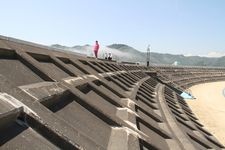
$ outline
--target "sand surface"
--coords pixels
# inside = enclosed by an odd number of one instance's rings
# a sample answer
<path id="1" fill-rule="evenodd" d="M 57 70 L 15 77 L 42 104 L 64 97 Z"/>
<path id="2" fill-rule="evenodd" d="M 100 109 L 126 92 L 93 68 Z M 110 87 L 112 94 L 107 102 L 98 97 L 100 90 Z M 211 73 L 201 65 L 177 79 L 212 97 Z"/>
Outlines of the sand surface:
<path id="1" fill-rule="evenodd" d="M 223 95 L 223 91 L 225 88 L 225 82 L 215 82 L 213 83 L 207 83 L 194 86 L 189 89 L 190 90 L 192 94 L 196 99 L 192 100 L 186 100 L 189 106 L 192 110 L 196 116 L 208 131 L 214 135 L 224 146 L 225 144 L 225 96 Z"/>

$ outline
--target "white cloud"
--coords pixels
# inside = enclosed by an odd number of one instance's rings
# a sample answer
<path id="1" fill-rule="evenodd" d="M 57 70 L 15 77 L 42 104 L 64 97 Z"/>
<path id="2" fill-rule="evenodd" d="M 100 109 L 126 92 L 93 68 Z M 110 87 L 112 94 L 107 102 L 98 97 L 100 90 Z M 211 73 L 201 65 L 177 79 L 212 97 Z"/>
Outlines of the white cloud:
<path id="1" fill-rule="evenodd" d="M 209 52 L 209 53 L 205 55 L 201 55 L 201 56 L 208 57 L 220 57 L 225 56 L 225 52 L 221 52 L 211 51 L 213 52 Z"/>

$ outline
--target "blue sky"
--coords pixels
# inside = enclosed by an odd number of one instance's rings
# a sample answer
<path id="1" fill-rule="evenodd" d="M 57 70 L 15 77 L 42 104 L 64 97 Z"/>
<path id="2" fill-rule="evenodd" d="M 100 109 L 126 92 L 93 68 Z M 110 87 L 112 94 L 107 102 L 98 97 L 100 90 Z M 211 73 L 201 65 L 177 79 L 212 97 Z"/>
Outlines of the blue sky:
<path id="1" fill-rule="evenodd" d="M 47 45 L 55 44 L 56 43 L 69 46 L 89 44 L 94 44 L 95 39 L 99 41 L 101 45 L 108 45 L 114 43 L 122 43 L 127 44 L 141 51 L 145 51 L 148 44 L 151 44 L 152 51 L 163 53 L 201 55 L 213 52 L 225 53 L 225 0 L 34 0 L 6 0 L 1 2 L 0 17 L 0 34 Z"/>

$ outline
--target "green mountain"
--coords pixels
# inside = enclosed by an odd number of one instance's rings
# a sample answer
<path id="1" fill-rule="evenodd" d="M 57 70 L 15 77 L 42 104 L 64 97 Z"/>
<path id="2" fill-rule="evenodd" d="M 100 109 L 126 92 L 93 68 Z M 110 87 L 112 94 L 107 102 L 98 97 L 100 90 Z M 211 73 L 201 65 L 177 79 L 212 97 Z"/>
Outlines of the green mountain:
<path id="1" fill-rule="evenodd" d="M 176 63 L 177 65 L 188 66 L 212 66 L 225 67 L 225 57 L 216 58 L 210 57 L 191 56 L 178 55 L 168 54 L 164 54 L 152 52 L 150 54 L 150 62 L 154 64 L 162 64 L 171 65 Z M 146 61 L 146 54 L 145 52 L 141 52 L 127 45 L 121 44 L 113 44 L 111 45 L 107 46 L 111 48 L 120 50 L 129 54 L 128 56 L 132 56 L 133 57 L 123 58 L 127 61 L 143 62 L 144 64 Z"/>
<path id="2" fill-rule="evenodd" d="M 154 64 L 158 64 L 173 65 L 173 64 L 183 66 L 212 66 L 225 67 L 225 57 L 221 57 L 217 58 L 211 57 L 189 56 L 168 54 L 166 54 L 151 52 L 150 55 L 150 63 Z M 113 44 L 106 47 L 100 47 L 99 56 L 103 58 L 104 53 L 107 52 L 111 52 L 113 55 L 113 59 L 120 61 L 137 62 L 144 64 L 146 63 L 146 52 L 141 52 L 134 48 L 124 44 Z M 53 47 L 71 51 L 78 52 L 89 55 L 91 52 L 92 54 L 92 49 L 93 47 L 91 45 L 77 46 L 70 47 L 62 46 L 58 44 L 52 45 L 52 47 Z"/>

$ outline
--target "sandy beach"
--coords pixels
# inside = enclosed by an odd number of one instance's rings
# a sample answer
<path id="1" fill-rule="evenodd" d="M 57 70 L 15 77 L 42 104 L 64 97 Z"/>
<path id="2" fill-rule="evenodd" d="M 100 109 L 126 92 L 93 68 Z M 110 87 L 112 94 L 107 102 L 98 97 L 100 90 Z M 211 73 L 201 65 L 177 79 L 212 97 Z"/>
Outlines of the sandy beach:
<path id="1" fill-rule="evenodd" d="M 224 145 L 225 145 L 225 98 L 223 94 L 223 90 L 225 89 L 225 82 L 212 82 L 214 83 L 209 83 L 201 84 L 194 86 L 189 89 L 190 90 L 192 94 L 196 99 L 192 100 L 186 100 L 188 104 L 197 117 L 207 130 L 211 133 Z"/>

